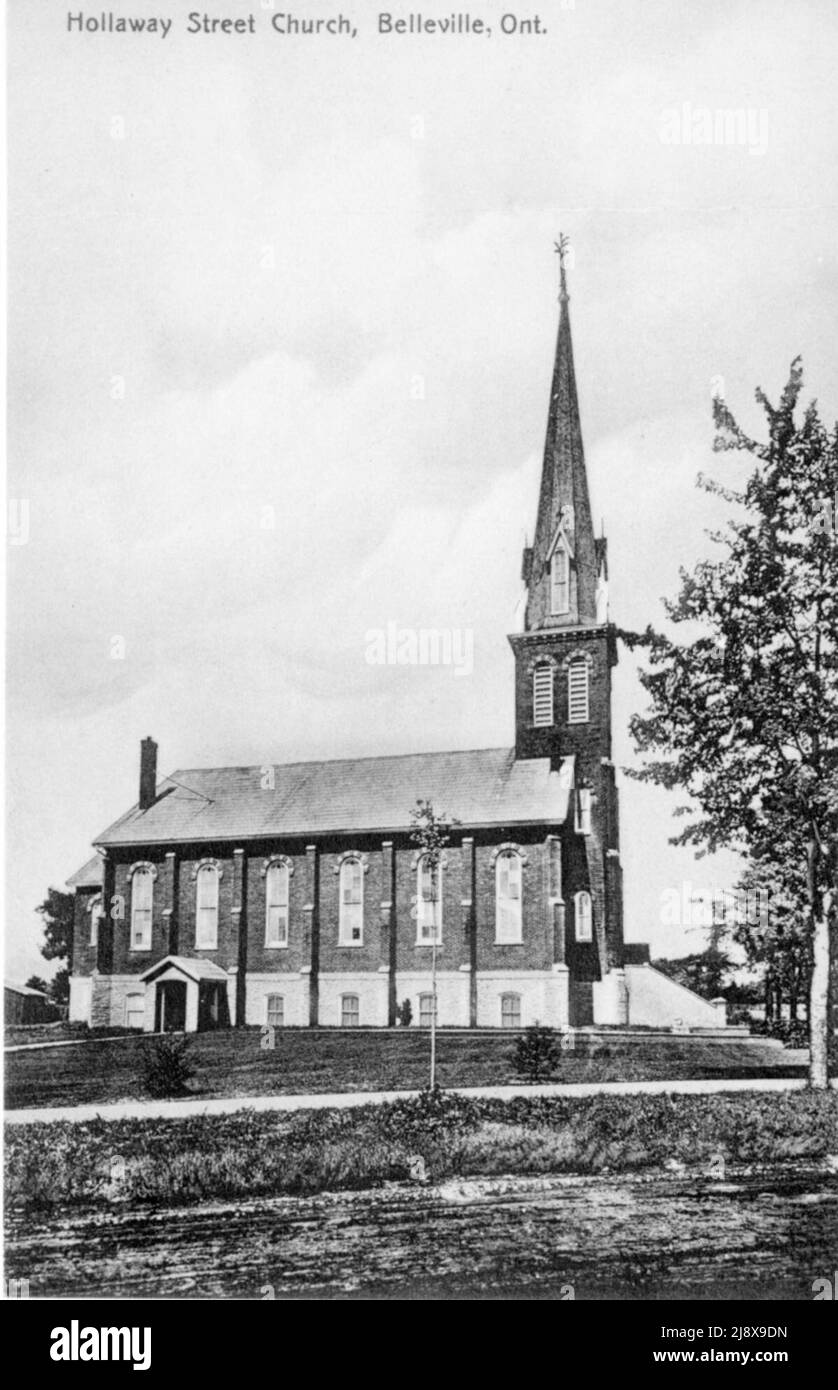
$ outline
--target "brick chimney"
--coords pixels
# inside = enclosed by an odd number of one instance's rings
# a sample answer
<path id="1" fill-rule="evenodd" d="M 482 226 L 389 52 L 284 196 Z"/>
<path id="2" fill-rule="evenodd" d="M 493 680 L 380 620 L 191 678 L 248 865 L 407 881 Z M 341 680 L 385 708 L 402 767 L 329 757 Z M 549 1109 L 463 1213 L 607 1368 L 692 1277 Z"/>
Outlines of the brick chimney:
<path id="1" fill-rule="evenodd" d="M 140 775 L 139 792 L 139 809 L 144 812 L 153 804 L 156 798 L 157 764 L 157 755 L 158 747 L 156 743 L 150 736 L 141 741 Z"/>

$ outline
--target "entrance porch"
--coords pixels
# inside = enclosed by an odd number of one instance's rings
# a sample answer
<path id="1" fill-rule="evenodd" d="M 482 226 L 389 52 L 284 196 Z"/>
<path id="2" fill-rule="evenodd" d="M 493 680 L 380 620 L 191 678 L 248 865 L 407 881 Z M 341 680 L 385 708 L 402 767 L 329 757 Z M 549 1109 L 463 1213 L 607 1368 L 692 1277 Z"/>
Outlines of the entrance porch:
<path id="1" fill-rule="evenodd" d="M 166 1032 L 175 1031 L 193 1032 L 229 1027 L 231 1020 L 229 985 L 231 978 L 227 972 L 213 962 L 197 958 L 170 956 L 152 966 L 139 977 L 145 987 L 144 1031 Z"/>

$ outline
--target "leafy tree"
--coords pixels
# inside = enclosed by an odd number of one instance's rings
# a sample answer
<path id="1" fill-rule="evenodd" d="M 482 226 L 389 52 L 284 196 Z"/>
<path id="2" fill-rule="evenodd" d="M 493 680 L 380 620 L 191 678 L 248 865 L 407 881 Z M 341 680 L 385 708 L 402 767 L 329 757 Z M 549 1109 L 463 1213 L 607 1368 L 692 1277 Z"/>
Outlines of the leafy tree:
<path id="1" fill-rule="evenodd" d="M 37 975 L 31 975 L 25 982 L 25 987 L 36 990 L 45 994 L 49 994 L 49 984 Z"/>
<path id="2" fill-rule="evenodd" d="M 728 976 L 733 966 L 727 954 L 714 944 L 704 951 L 677 958 L 663 958 L 652 961 L 652 966 L 678 983 L 707 999 L 723 997 L 728 984 Z"/>
<path id="3" fill-rule="evenodd" d="M 49 987 L 50 996 L 57 1005 L 69 1004 L 70 990 L 69 982 L 70 978 L 70 970 L 65 966 L 59 969 L 51 981 Z"/>
<path id="4" fill-rule="evenodd" d="M 711 851 L 726 845 L 763 864 L 772 842 L 782 835 L 796 857 L 795 874 L 804 876 L 806 921 L 812 952 L 810 995 L 810 1078 L 813 1086 L 827 1086 L 830 972 L 830 931 L 838 902 L 838 554 L 832 506 L 838 492 L 838 429 L 828 433 L 813 402 L 796 418 L 803 369 L 797 358 L 776 408 L 760 389 L 755 394 L 767 417 L 767 442 L 753 440 L 742 430 L 723 399 L 714 400 L 715 451 L 735 450 L 749 456 L 753 467 L 740 491 L 700 478 L 699 484 L 737 507 L 736 516 L 711 537 L 724 553 L 681 572 L 681 593 L 664 607 L 672 623 L 688 625 L 690 634 L 680 643 L 649 628 L 644 635 L 625 634 L 628 644 L 646 649 L 651 667 L 640 675 L 652 706 L 631 720 L 638 750 L 650 759 L 637 775 L 668 788 L 684 787 L 693 803 L 678 812 L 695 816 L 673 841 Z"/>
<path id="5" fill-rule="evenodd" d="M 791 1022 L 797 1020 L 799 1004 L 805 1001 L 809 991 L 812 967 L 812 936 L 807 901 L 806 845 L 798 827 L 794 826 L 796 845 L 791 843 L 778 832 L 760 852 L 752 855 L 738 885 L 739 896 L 747 907 L 735 915 L 730 924 L 730 938 L 743 948 L 748 964 L 760 972 L 763 980 L 766 1022 L 781 1016 L 783 999 L 787 1000 Z M 756 912 L 746 909 L 756 902 Z"/>
<path id="6" fill-rule="evenodd" d="M 411 813 L 412 828 L 410 834 L 411 841 L 415 844 L 429 871 L 425 880 L 428 886 L 425 892 L 427 901 L 431 903 L 431 920 L 435 924 L 437 919 L 436 906 L 441 878 L 440 869 L 444 850 L 450 841 L 450 830 L 460 822 L 455 819 L 436 814 L 430 801 L 419 799 Z M 436 928 L 433 929 L 431 944 L 431 979 L 432 1009 L 430 1031 L 431 1050 L 430 1065 L 430 1088 L 432 1092 L 436 1085 L 436 1042 L 437 990 L 436 969 L 438 944 Z M 417 914 L 422 910 L 417 900 Z"/>
<path id="7" fill-rule="evenodd" d="M 49 887 L 46 899 L 36 909 L 44 923 L 45 940 L 41 947 L 41 954 L 47 959 L 70 960 L 72 949 L 74 914 L 74 895 Z"/>

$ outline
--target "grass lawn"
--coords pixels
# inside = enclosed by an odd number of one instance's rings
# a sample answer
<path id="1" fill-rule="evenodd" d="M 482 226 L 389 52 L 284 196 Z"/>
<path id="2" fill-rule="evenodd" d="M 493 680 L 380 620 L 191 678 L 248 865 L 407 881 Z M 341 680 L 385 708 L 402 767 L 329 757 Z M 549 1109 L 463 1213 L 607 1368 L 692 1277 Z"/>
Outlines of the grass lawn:
<path id="1" fill-rule="evenodd" d="M 373 1188 L 386 1183 L 429 1182 L 479 1175 L 536 1175 L 640 1171 L 674 1165 L 681 1171 L 708 1164 L 715 1180 L 723 1179 L 728 1166 L 819 1164 L 838 1152 L 838 1093 L 805 1092 L 698 1096 L 670 1095 L 600 1095 L 588 1098 L 528 1096 L 507 1100 L 426 1094 L 384 1105 L 279 1114 L 244 1111 L 222 1116 L 53 1123 L 8 1128 L 5 1149 L 5 1192 L 8 1211 L 97 1206 L 104 1202 L 171 1204 Z"/>
<path id="2" fill-rule="evenodd" d="M 264 1049 L 260 1027 L 194 1035 L 190 1042 L 194 1069 L 193 1094 L 204 1098 L 379 1090 L 420 1089 L 428 1080 L 429 1034 L 424 1030 L 278 1030 L 274 1050 Z M 687 1036 L 658 1037 L 638 1035 L 630 1040 L 577 1036 L 573 1050 L 564 1052 L 553 1080 L 569 1082 L 631 1080 L 804 1076 L 803 1067 L 790 1063 L 786 1053 L 758 1040 L 721 1041 Z M 139 1051 L 147 1042 L 140 1036 L 112 1041 L 95 1039 L 78 1046 L 13 1053 L 6 1056 L 6 1109 L 114 1102 L 144 1098 Z M 503 1084 L 522 1080 L 514 1070 L 512 1036 L 464 1031 L 439 1034 L 437 1079 L 443 1088 Z"/>

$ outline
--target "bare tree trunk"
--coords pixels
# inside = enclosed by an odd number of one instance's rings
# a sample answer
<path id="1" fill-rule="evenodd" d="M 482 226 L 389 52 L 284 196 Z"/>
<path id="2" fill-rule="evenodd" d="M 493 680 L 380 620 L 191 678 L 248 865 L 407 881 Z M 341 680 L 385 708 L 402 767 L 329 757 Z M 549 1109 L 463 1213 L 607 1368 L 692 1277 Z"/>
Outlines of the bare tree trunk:
<path id="1" fill-rule="evenodd" d="M 810 1063 L 809 1080 L 812 1087 L 822 1089 L 828 1087 L 829 996 L 830 972 L 830 933 L 828 916 L 821 911 L 815 918 L 813 926 L 813 964 L 810 993 Z"/>
<path id="2" fill-rule="evenodd" d="M 432 1003 L 431 1026 L 430 1081 L 430 1088 L 433 1092 L 436 1082 L 436 1030 L 437 998 L 437 951 L 436 920 L 434 914 L 432 957 Z"/>
<path id="3" fill-rule="evenodd" d="M 824 1089 L 828 1087 L 830 1010 L 830 918 L 834 895 L 833 889 L 820 893 L 817 878 L 817 867 L 822 850 L 814 838 L 809 846 L 808 889 L 813 922 L 812 947 L 812 970 L 810 992 L 810 1057 L 809 1080 L 813 1088 Z"/>
<path id="4" fill-rule="evenodd" d="M 769 970 L 766 974 L 764 988 L 764 1008 L 766 1025 L 770 1025 L 773 1021 L 774 992 L 771 972 Z"/>

